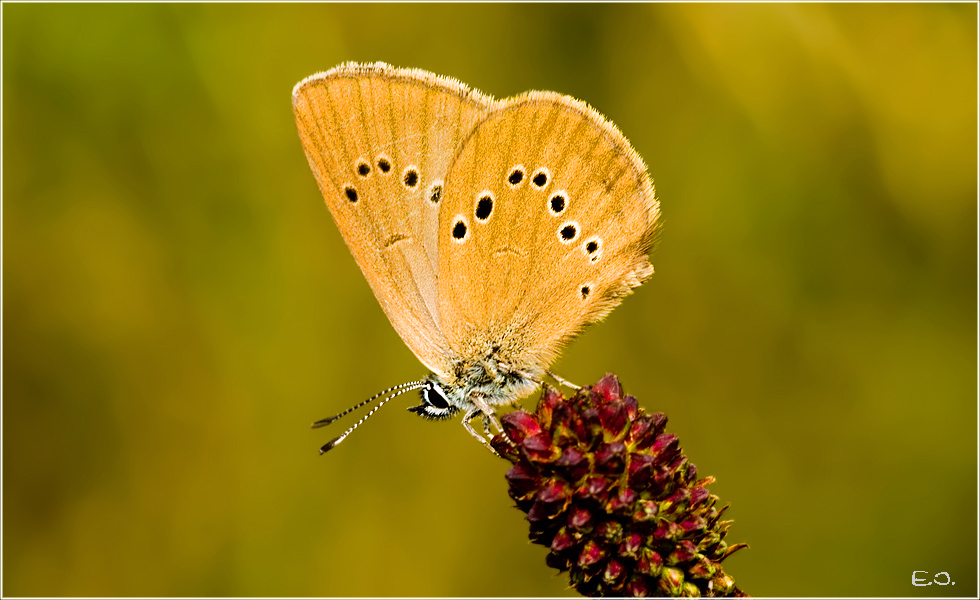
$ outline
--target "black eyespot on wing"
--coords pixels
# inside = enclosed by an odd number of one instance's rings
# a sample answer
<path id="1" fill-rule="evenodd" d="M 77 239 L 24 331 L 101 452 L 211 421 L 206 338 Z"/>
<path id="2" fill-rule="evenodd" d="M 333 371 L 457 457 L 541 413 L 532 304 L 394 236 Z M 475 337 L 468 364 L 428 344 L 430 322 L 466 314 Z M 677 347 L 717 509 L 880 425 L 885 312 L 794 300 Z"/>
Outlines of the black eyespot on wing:
<path id="1" fill-rule="evenodd" d="M 595 263 L 599 260 L 602 255 L 602 239 L 598 237 L 593 237 L 586 240 L 582 247 L 583 253 L 589 258 L 590 262 Z"/>
<path id="2" fill-rule="evenodd" d="M 548 177 L 546 173 L 542 171 L 536 173 L 532 179 L 533 184 L 540 188 L 545 186 L 548 181 Z"/>
<path id="3" fill-rule="evenodd" d="M 345 194 L 349 201 L 353 203 L 357 202 L 358 198 L 357 192 L 355 188 L 351 186 L 347 186 L 345 189 Z"/>
<path id="4" fill-rule="evenodd" d="M 390 162 L 386 159 L 382 157 L 377 160 L 377 165 L 380 170 L 384 173 L 390 172 L 391 167 Z"/>
<path id="5" fill-rule="evenodd" d="M 550 203 L 550 207 L 553 213 L 560 214 L 565 208 L 566 204 L 566 200 L 564 196 L 560 194 L 557 194 L 551 198 Z"/>
<path id="6" fill-rule="evenodd" d="M 586 285 L 587 286 L 582 286 L 581 291 L 580 289 L 581 295 L 583 300 L 587 298 L 591 291 L 590 287 Z"/>
<path id="7" fill-rule="evenodd" d="M 453 228 L 452 233 L 453 237 L 458 240 L 463 239 L 466 235 L 467 229 L 466 224 L 462 221 L 457 221 Z"/>
<path id="8" fill-rule="evenodd" d="M 442 192 L 442 185 L 438 184 L 432 187 L 429 198 L 432 203 L 438 203 L 441 198 Z"/>
<path id="9" fill-rule="evenodd" d="M 524 175 L 523 171 L 519 168 L 512 171 L 508 178 L 508 182 L 512 185 L 516 185 L 520 183 L 523 179 Z"/>
<path id="10" fill-rule="evenodd" d="M 577 231 L 576 227 L 571 224 L 567 224 L 560 230 L 560 234 L 563 240 L 569 241 L 575 238 Z"/>
<path id="11" fill-rule="evenodd" d="M 493 198 L 489 195 L 484 195 L 478 200 L 475 215 L 478 220 L 482 221 L 486 221 L 492 213 L 493 205 Z"/>
<path id="12" fill-rule="evenodd" d="M 366 163 L 363 162 L 358 165 L 357 170 L 358 174 L 362 177 L 366 177 L 370 172 L 370 166 Z"/>
<path id="13" fill-rule="evenodd" d="M 419 178 L 418 172 L 413 169 L 409 169 L 405 174 L 403 179 L 404 183 L 407 187 L 414 187 L 417 185 Z"/>

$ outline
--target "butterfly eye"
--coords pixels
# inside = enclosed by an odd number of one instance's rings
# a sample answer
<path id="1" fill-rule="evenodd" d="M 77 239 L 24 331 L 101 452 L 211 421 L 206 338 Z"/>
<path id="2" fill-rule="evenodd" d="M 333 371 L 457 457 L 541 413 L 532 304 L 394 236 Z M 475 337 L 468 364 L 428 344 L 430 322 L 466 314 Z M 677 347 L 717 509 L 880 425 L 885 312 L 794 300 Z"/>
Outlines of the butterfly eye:
<path id="1" fill-rule="evenodd" d="M 459 408 L 449 403 L 448 399 L 438 384 L 432 383 L 421 389 L 421 394 L 422 404 L 418 406 L 409 408 L 408 410 L 426 418 L 435 419 L 446 419 L 458 412 Z"/>
<path id="2" fill-rule="evenodd" d="M 423 400 L 427 405 L 444 410 L 450 407 L 448 400 L 440 388 L 436 386 L 432 386 L 431 388 L 423 388 L 422 393 Z"/>
<path id="3" fill-rule="evenodd" d="M 382 156 L 377 159 L 377 165 L 380 170 L 384 173 L 388 173 L 391 169 L 391 163 L 386 157 Z"/>

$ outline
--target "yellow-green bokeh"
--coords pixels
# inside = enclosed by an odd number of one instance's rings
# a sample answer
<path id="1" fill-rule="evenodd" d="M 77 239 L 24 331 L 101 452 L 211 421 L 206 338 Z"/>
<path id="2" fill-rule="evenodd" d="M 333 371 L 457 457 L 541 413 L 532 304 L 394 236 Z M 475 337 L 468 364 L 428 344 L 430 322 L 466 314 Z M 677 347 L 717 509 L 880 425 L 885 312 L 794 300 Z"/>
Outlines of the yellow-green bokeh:
<path id="1" fill-rule="evenodd" d="M 613 370 L 648 410 L 665 410 L 674 433 L 736 519 L 730 538 L 752 545 L 725 564 L 743 588 L 755 595 L 970 595 L 976 593 L 977 307 L 977 6 L 968 4 L 810 5 L 127 5 L 5 4 L 3 19 L 3 593 L 14 595 L 572 595 L 544 564 L 545 549 L 527 543 L 525 521 L 506 496 L 505 463 L 492 457 L 457 424 L 425 422 L 402 409 L 412 400 L 398 399 L 334 452 L 319 458 L 315 450 L 336 432 L 308 430 L 308 424 L 391 385 L 425 374 L 385 319 L 321 201 L 291 120 L 290 91 L 297 80 L 345 61 L 385 61 L 450 75 L 499 98 L 531 89 L 552 89 L 584 99 L 617 123 L 649 165 L 662 203 L 664 224 L 651 281 L 567 349 L 556 370 L 575 382 L 590 382 Z M 913 570 L 950 573 L 956 586 L 912 587 Z"/>

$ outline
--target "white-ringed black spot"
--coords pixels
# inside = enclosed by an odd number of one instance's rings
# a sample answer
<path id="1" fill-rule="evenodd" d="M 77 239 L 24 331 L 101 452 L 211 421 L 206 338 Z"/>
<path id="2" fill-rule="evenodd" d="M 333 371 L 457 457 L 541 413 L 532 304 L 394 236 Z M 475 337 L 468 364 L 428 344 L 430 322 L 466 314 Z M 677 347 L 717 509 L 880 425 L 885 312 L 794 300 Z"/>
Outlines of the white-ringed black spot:
<path id="1" fill-rule="evenodd" d="M 391 169 L 391 163 L 386 157 L 382 156 L 377 159 L 377 165 L 380 170 L 384 173 L 388 173 Z"/>
<path id="2" fill-rule="evenodd" d="M 409 167 L 404 171 L 403 181 L 404 185 L 409 188 L 413 188 L 417 185 L 419 180 L 419 176 L 418 172 L 415 167 Z"/>
<path id="3" fill-rule="evenodd" d="M 582 246 L 582 249 L 586 256 L 590 258 L 591 262 L 597 262 L 601 256 L 602 242 L 601 238 L 597 237 L 589 238 Z"/>
<path id="4" fill-rule="evenodd" d="M 512 170 L 507 179 L 510 186 L 516 186 L 521 183 L 524 177 L 524 171 L 522 165 L 516 165 Z"/>
<path id="5" fill-rule="evenodd" d="M 465 239 L 467 232 L 467 226 L 463 220 L 458 220 L 455 224 L 452 230 L 452 235 L 454 239 L 458 241 L 462 241 Z"/>
<path id="6" fill-rule="evenodd" d="M 441 182 L 437 182 L 431 187 L 429 195 L 429 200 L 433 203 L 437 203 L 440 201 L 442 194 L 442 186 Z"/>
<path id="7" fill-rule="evenodd" d="M 587 298 L 591 292 L 591 289 L 589 285 L 585 285 L 581 287 L 580 292 L 583 300 Z"/>
<path id="8" fill-rule="evenodd" d="M 553 195 L 549 201 L 549 209 L 553 215 L 559 215 L 566 209 L 566 198 L 564 192 L 560 192 Z"/>
<path id="9" fill-rule="evenodd" d="M 494 203 L 492 194 L 488 191 L 485 191 L 479 195 L 475 209 L 475 216 L 480 221 L 486 221 L 490 216 L 492 212 Z"/>
<path id="10" fill-rule="evenodd" d="M 357 192 L 355 188 L 351 186 L 345 186 L 345 194 L 349 201 L 353 203 L 357 202 L 358 198 Z"/>
<path id="11" fill-rule="evenodd" d="M 362 177 L 367 177 L 370 173 L 370 166 L 365 162 L 360 162 L 357 167 L 357 173 Z"/>
<path id="12" fill-rule="evenodd" d="M 560 241 L 566 244 L 572 242 L 578 237 L 579 232 L 579 228 L 577 223 L 573 221 L 569 221 L 560 226 L 558 230 L 558 236 Z"/>
<path id="13" fill-rule="evenodd" d="M 545 168 L 540 168 L 535 174 L 532 178 L 532 182 L 536 187 L 541 188 L 546 186 L 550 179 L 550 175 L 549 171 Z"/>

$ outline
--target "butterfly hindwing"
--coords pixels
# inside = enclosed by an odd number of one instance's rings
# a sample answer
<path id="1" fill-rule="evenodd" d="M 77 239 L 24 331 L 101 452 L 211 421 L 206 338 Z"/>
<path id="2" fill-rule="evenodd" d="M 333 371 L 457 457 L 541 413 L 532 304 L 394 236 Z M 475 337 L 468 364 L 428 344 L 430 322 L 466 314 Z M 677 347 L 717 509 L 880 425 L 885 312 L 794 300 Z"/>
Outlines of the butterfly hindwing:
<path id="1" fill-rule="evenodd" d="M 500 103 L 468 136 L 449 170 L 438 228 L 439 260 L 439 311 L 449 347 L 465 357 L 493 351 L 495 345 L 504 344 L 503 354 L 516 364 L 546 368 L 556 357 L 560 346 L 587 325 L 600 319 L 654 271 L 647 259 L 660 211 L 644 164 L 616 128 L 586 104 L 556 93 L 532 92 Z"/>

